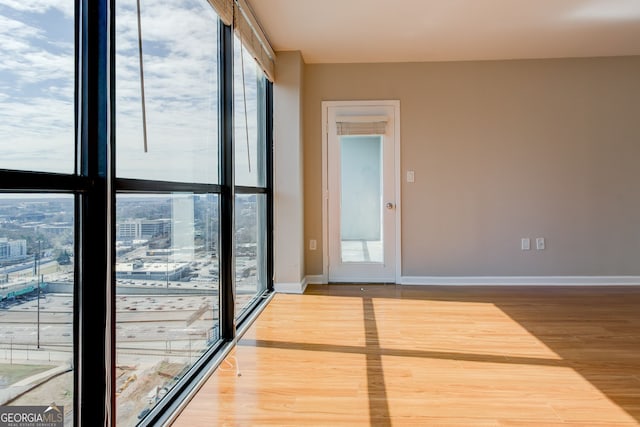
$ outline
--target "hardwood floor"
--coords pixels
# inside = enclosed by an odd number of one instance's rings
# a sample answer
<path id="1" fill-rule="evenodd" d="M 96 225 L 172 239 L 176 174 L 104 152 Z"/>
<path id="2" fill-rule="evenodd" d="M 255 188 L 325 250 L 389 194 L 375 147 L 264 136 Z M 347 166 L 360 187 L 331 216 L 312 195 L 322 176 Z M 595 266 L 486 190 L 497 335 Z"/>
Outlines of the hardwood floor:
<path id="1" fill-rule="evenodd" d="M 388 285 L 309 286 L 305 295 L 277 295 L 236 347 L 234 353 L 207 382 L 175 422 L 173 426 L 349 426 L 364 425 L 387 426 L 640 426 L 640 287 L 415 287 Z"/>

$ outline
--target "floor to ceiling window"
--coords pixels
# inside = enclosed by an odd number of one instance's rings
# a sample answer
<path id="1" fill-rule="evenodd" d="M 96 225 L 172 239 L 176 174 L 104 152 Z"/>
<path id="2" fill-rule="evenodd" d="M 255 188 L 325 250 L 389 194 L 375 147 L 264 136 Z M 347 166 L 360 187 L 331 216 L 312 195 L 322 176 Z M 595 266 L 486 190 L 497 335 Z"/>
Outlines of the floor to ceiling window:
<path id="1" fill-rule="evenodd" d="M 63 409 L 65 415 L 69 420 L 74 409 L 73 334 L 75 234 L 74 229 L 74 200 L 72 195 L 60 193 L 51 193 L 46 195 L 22 193 L 1 193 L 0 198 L 0 405 L 48 405 L 53 401 Z"/>
<path id="2" fill-rule="evenodd" d="M 0 155 L 0 405 L 54 405 L 64 413 L 64 425 L 149 425 L 157 422 L 178 403 L 224 345 L 234 340 L 236 328 L 263 299 L 271 285 L 271 84 L 240 36 L 234 36 L 228 12 L 235 4 L 230 0 L 135 0 L 61 1 L 45 0 L 36 6 L 13 2 L 0 4 L 0 135 L 2 151 Z"/>
<path id="3" fill-rule="evenodd" d="M 55 401 L 70 421 L 74 408 L 74 316 L 75 251 L 76 245 L 74 193 L 82 184 L 78 181 L 70 181 L 62 188 L 56 180 L 61 173 L 70 176 L 75 172 L 74 77 L 74 5 L 72 0 L 52 3 L 43 7 L 17 2 L 3 2 L 0 6 L 0 145 L 0 170 L 0 182 L 4 191 L 0 192 L 0 406 L 47 405 Z M 32 193 L 29 184 L 49 191 Z M 51 180 L 46 179 L 49 174 L 55 177 Z"/>
<path id="4" fill-rule="evenodd" d="M 118 425 L 131 425 L 144 416 L 167 394 L 200 356 L 219 339 L 219 225 L 220 161 L 218 145 L 219 98 L 218 39 L 217 16 L 209 4 L 201 0 L 172 1 L 166 0 L 147 0 L 139 4 L 134 0 L 117 2 L 116 18 L 116 175 L 120 190 L 116 198 L 116 311 L 115 315 L 117 415 Z M 176 16 L 181 16 L 180 25 L 173 25 Z"/>
<path id="5" fill-rule="evenodd" d="M 236 316 L 241 317 L 245 311 L 251 307 L 266 288 L 267 266 L 267 186 L 266 111 L 263 107 L 266 103 L 266 80 L 254 58 L 250 55 L 239 38 L 234 36 L 234 158 L 235 207 L 236 289 Z"/>

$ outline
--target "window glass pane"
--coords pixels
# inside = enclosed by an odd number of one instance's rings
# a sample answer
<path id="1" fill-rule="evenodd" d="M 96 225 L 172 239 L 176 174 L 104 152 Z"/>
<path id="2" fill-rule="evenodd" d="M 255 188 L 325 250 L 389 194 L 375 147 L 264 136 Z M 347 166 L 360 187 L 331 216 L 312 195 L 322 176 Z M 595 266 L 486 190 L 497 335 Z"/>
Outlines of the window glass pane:
<path id="1" fill-rule="evenodd" d="M 255 299 L 265 291 L 267 286 L 266 239 L 266 195 L 262 194 L 245 195 L 239 194 L 236 198 L 236 220 L 236 252 L 235 256 L 236 266 L 236 317 L 240 317 L 247 308 L 251 306 Z"/>
<path id="2" fill-rule="evenodd" d="M 117 177 L 205 183 L 218 183 L 218 45 L 217 15 L 206 0 L 183 0 L 179 2 L 164 0 L 141 0 L 142 68 L 144 85 L 142 85 L 136 0 L 123 0 L 116 3 L 116 107 Z M 145 153 L 143 108 L 146 114 L 147 148 Z M 144 104 L 141 96 L 144 87 Z"/>
<path id="3" fill-rule="evenodd" d="M 120 425 L 133 425 L 166 394 L 194 363 L 219 337 L 219 263 L 218 259 L 219 201 L 217 194 L 121 195 L 116 200 L 117 221 L 116 228 L 116 361 L 117 421 Z"/>
<path id="4" fill-rule="evenodd" d="M 378 135 L 369 135 L 365 136 L 340 136 L 341 152 L 341 259 L 343 263 L 354 262 L 383 263 L 382 198 L 382 137 Z"/>
<path id="5" fill-rule="evenodd" d="M 235 158 L 235 184 L 241 186 L 256 186 L 261 187 L 265 186 L 266 153 L 265 146 L 265 103 L 264 99 L 266 79 L 253 57 L 243 47 L 237 36 L 234 40 L 234 136 Z"/>
<path id="6" fill-rule="evenodd" d="M 40 2 L 2 1 L 0 5 L 0 138 L 3 147 L 0 159 L 0 168 L 7 169 L 68 173 L 74 172 L 74 28 L 74 4 L 73 0 L 61 1 L 44 0 Z"/>
<path id="7" fill-rule="evenodd" d="M 13 406 L 34 405 L 49 405 L 54 401 L 63 411 L 66 425 L 72 425 L 74 387 L 73 378 L 74 235 L 74 198 L 69 195 L 48 195 L 0 194 L 0 404 Z"/>

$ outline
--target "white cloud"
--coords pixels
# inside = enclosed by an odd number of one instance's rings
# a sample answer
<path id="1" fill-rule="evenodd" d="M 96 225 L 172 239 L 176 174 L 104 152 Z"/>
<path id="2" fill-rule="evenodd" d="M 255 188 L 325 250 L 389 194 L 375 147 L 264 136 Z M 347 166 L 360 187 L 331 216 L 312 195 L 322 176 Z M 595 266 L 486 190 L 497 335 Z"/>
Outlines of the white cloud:
<path id="1" fill-rule="evenodd" d="M 34 20 L 26 16 L 23 22 L 0 14 L 0 87 L 2 91 L 0 98 L 0 140 L 4 142 L 0 166 L 6 168 L 71 173 L 74 166 L 74 53 L 72 28 L 69 41 L 62 39 L 48 39 L 46 29 L 28 24 Z M 73 25 L 73 20 L 68 17 L 69 9 L 54 2 L 42 3 L 37 1 L 27 3 L 0 0 L 0 5 L 13 8 L 14 12 L 35 13 L 40 14 L 49 9 L 58 8 L 67 16 L 61 23 L 55 22 L 49 24 Z M 21 13 L 13 13 L 15 17 Z"/>
<path id="2" fill-rule="evenodd" d="M 144 56 L 145 89 L 149 152 L 143 152 L 137 28 L 134 1 L 120 2 L 117 14 L 117 52 L 116 64 L 117 88 L 117 162 L 119 175 L 130 177 L 206 182 L 217 182 L 217 171 L 213 166 L 217 157 L 217 27 L 215 15 L 207 2 L 184 1 L 180 3 L 142 0 L 142 28 Z"/>
<path id="3" fill-rule="evenodd" d="M 49 98 L 32 98 L 27 102 L 6 102 L 6 96 L 0 104 L 0 116 L 3 120 L 0 124 L 0 139 L 3 143 L 2 154 L 0 161 L 0 167 L 16 169 L 39 170 L 52 172 L 69 173 L 73 172 L 74 161 L 73 103 Z"/>
<path id="4" fill-rule="evenodd" d="M 0 15 L 0 35 L 7 36 L 7 41 L 11 38 L 17 38 L 34 37 L 39 36 L 42 32 L 41 30 L 27 25 L 25 23 Z"/>
<path id="5" fill-rule="evenodd" d="M 116 144 L 118 174 L 123 177 L 203 182 L 217 182 L 218 129 L 217 116 L 217 23 L 215 14 L 206 0 L 142 0 L 142 26 L 149 153 L 143 152 L 137 22 L 135 0 L 121 0 L 116 3 Z M 12 18 L 0 15 L 0 139 L 12 143 L 4 150 L 0 167 L 69 172 L 73 167 L 73 133 L 74 53 L 72 41 L 48 38 L 46 28 L 37 28 L 32 20 L 17 21 L 19 14 L 11 14 Z M 73 31 L 73 1 L 39 0 L 27 3 L 15 0 L 0 0 L 0 4 L 21 13 L 41 14 L 54 9 L 62 12 L 65 19 L 58 23 Z M 250 152 L 256 153 L 256 101 L 255 72 L 250 64 L 245 64 L 247 83 L 246 91 L 250 134 Z M 244 114 L 236 115 L 238 172 L 248 176 Z M 241 92 L 237 89 L 235 107 L 244 107 Z"/>
<path id="6" fill-rule="evenodd" d="M 56 10 L 62 12 L 67 18 L 73 18 L 74 14 L 74 1 L 70 0 L 31 0 L 27 1 L 21 0 L 0 0 L 0 5 L 2 5 L 21 12 L 39 13 L 43 13 L 49 10 Z"/>

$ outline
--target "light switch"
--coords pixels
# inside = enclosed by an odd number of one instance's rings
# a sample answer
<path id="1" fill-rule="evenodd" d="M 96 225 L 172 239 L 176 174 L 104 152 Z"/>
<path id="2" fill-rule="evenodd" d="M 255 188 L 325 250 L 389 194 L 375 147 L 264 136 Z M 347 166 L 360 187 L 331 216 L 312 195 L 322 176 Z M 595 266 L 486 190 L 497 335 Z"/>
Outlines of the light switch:
<path id="1" fill-rule="evenodd" d="M 311 239 L 309 242 L 309 250 L 316 250 L 317 248 L 317 241 L 315 239 Z"/>
<path id="2" fill-rule="evenodd" d="M 530 250 L 530 239 L 528 238 L 522 238 L 521 241 L 521 250 Z"/>
<path id="3" fill-rule="evenodd" d="M 415 182 L 415 172 L 411 170 L 409 171 L 407 171 L 407 181 L 408 183 L 412 183 Z"/>
<path id="4" fill-rule="evenodd" d="M 541 237 L 537 238 L 536 239 L 536 249 L 539 250 L 544 250 L 545 248 L 545 239 Z"/>

